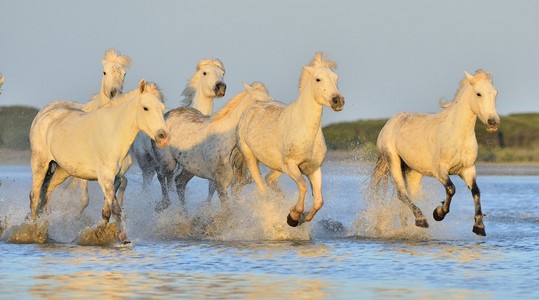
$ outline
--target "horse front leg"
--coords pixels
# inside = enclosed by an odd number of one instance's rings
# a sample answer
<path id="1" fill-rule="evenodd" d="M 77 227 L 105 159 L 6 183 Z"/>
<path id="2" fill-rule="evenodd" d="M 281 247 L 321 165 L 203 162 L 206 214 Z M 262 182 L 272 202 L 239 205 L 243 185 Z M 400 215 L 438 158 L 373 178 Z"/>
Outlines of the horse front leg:
<path id="1" fill-rule="evenodd" d="M 126 241 L 126 235 L 125 231 L 123 227 L 122 216 L 122 210 L 117 199 L 115 195 L 115 179 L 97 179 L 102 189 L 104 196 L 104 205 L 102 211 L 102 222 L 101 226 L 105 227 L 109 223 L 111 215 L 114 215 L 117 226 L 118 239 L 121 241 Z"/>
<path id="2" fill-rule="evenodd" d="M 321 209 L 324 203 L 322 193 L 322 175 L 321 168 L 318 168 L 308 176 L 311 186 L 314 198 L 314 202 L 313 209 L 309 212 L 305 218 L 305 221 L 311 221 L 316 213 Z"/>
<path id="3" fill-rule="evenodd" d="M 476 180 L 476 176 L 475 167 L 465 170 L 461 176 L 470 190 L 474 201 L 475 211 L 473 231 L 476 234 L 480 236 L 486 236 L 485 227 L 483 221 L 483 215 L 481 207 L 480 198 L 480 191 L 477 185 Z"/>
<path id="4" fill-rule="evenodd" d="M 119 175 L 115 180 L 115 194 L 117 195 L 117 199 L 120 206 L 123 206 L 124 195 L 128 181 L 127 177 L 124 175 Z"/>
<path id="5" fill-rule="evenodd" d="M 215 181 L 211 180 L 208 180 L 208 196 L 206 201 L 208 204 L 211 203 L 211 200 L 216 190 L 216 185 Z"/>
<path id="6" fill-rule="evenodd" d="M 86 180 L 81 180 L 83 179 L 79 180 L 79 184 L 81 192 L 81 207 L 79 215 L 82 215 L 84 211 L 89 204 L 88 184 L 88 181 Z"/>
<path id="7" fill-rule="evenodd" d="M 308 187 L 304 178 L 297 164 L 293 162 L 287 162 L 283 169 L 284 173 L 288 175 L 296 182 L 299 192 L 299 196 L 296 205 L 292 206 L 289 214 L 287 217 L 287 224 L 292 227 L 295 227 L 304 222 L 300 219 L 304 210 L 304 205 L 305 195 Z"/>
<path id="8" fill-rule="evenodd" d="M 284 198 L 284 193 L 280 187 L 278 186 L 277 182 L 282 173 L 276 170 L 271 170 L 265 177 L 266 184 L 269 186 L 271 190 L 277 194 L 280 198 Z"/>
<path id="9" fill-rule="evenodd" d="M 433 212 L 433 218 L 437 221 L 442 221 L 449 212 L 450 210 L 450 206 L 452 198 L 454 195 L 456 191 L 455 192 L 455 187 L 448 175 L 445 179 L 440 180 L 443 184 L 445 188 L 446 192 L 446 199 L 443 201 L 441 206 L 436 207 L 436 208 Z"/>
<path id="10" fill-rule="evenodd" d="M 175 167 L 169 166 L 168 164 L 160 167 L 157 173 L 157 177 L 161 187 L 162 196 L 162 200 L 157 203 L 155 207 L 155 212 L 160 212 L 168 208 L 171 204 L 168 191 L 169 182 L 172 180 L 174 172 Z"/>

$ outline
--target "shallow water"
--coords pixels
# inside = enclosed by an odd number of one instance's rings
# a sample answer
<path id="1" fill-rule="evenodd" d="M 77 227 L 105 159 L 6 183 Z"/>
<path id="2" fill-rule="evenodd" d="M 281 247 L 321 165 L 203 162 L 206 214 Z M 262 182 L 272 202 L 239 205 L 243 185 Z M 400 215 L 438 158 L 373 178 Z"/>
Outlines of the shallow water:
<path id="1" fill-rule="evenodd" d="M 90 183 L 91 203 L 82 217 L 78 217 L 79 193 L 76 189 L 58 188 L 51 201 L 52 211 L 47 217 L 50 236 L 55 242 L 43 245 L 20 245 L 0 241 L 0 298 L 64 298 L 68 297 L 133 298 L 297 298 L 301 299 L 336 298 L 437 298 L 480 299 L 539 298 L 539 204 L 536 199 L 539 191 L 539 175 L 507 175 L 507 169 L 491 170 L 478 177 L 487 234 L 486 238 L 475 236 L 471 231 L 473 223 L 473 202 L 469 191 L 458 178 L 453 179 L 457 190 L 449 215 L 439 224 L 432 219 L 431 212 L 444 197 L 443 188 L 431 178 L 423 181 L 424 200 L 416 201 L 431 225 L 429 229 L 400 225 L 398 214 L 402 206 L 389 195 L 380 204 L 365 203 L 364 192 L 371 166 L 358 163 L 329 162 L 324 165 L 324 206 L 312 222 L 293 228 L 286 226 L 286 215 L 297 194 L 293 183 L 284 177 L 279 181 L 286 194 L 284 199 L 261 200 L 254 196 L 252 185 L 247 186 L 239 199 L 235 199 L 230 212 L 223 212 L 216 196 L 210 206 L 204 204 L 207 182 L 195 178 L 187 189 L 188 215 L 182 213 L 175 194 L 171 192 L 173 205 L 163 214 L 154 214 L 153 207 L 161 195 L 156 179 L 149 191 L 141 191 L 140 171 L 135 165 L 130 171 L 124 206 L 127 234 L 132 243 L 132 247 L 83 247 L 73 243 L 80 231 L 100 221 L 102 195 L 96 183 Z M 28 193 L 32 179 L 29 167 L 2 165 L 0 169 L 0 218 L 10 226 L 20 224 L 29 210 Z M 310 196 L 305 207 L 313 205 Z M 338 224 L 330 229 L 327 224 Z"/>

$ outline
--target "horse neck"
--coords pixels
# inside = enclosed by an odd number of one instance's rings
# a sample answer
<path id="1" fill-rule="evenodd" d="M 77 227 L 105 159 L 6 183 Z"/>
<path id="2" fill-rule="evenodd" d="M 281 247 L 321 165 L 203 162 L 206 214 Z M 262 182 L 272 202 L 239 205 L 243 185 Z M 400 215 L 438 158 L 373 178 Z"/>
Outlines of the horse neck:
<path id="1" fill-rule="evenodd" d="M 110 135 L 112 143 L 110 146 L 111 149 L 118 149 L 119 152 L 126 155 L 137 134 L 140 130 L 136 120 L 138 105 L 138 90 L 135 90 L 118 97 L 119 101 L 109 107 L 102 109 L 103 112 L 101 118 L 107 119 L 108 123 L 112 128 L 107 129 L 107 135 Z"/>
<path id="2" fill-rule="evenodd" d="M 463 133 L 465 135 L 469 135 L 474 134 L 475 125 L 477 117 L 471 109 L 469 101 L 470 97 L 470 92 L 469 87 L 463 87 L 461 91 L 458 92 L 452 104 L 444 111 L 447 115 L 447 117 L 450 121 L 446 123 L 450 126 L 450 130 Z"/>
<path id="3" fill-rule="evenodd" d="M 302 132 L 305 136 L 305 138 L 314 138 L 321 127 L 321 123 L 323 108 L 323 106 L 317 103 L 314 98 L 311 87 L 309 83 L 301 89 L 298 98 L 286 107 L 284 114 L 288 115 L 295 124 L 294 125 L 298 130 L 298 132 Z"/>
<path id="4" fill-rule="evenodd" d="M 201 91 L 197 90 L 196 90 L 193 96 L 193 98 L 191 102 L 191 107 L 196 109 L 206 116 L 212 115 L 213 113 L 213 97 L 208 97 L 204 95 Z"/>

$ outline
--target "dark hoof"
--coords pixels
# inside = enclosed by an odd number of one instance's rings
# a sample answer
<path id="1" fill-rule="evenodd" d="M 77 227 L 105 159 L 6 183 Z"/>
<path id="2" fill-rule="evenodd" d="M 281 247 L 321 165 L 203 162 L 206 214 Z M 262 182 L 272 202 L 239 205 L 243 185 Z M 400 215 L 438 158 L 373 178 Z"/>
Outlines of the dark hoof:
<path id="1" fill-rule="evenodd" d="M 287 217 L 287 224 L 292 227 L 297 227 L 299 224 L 299 220 L 296 220 L 298 221 L 292 219 L 291 215 L 289 214 Z"/>
<path id="2" fill-rule="evenodd" d="M 416 219 L 415 224 L 418 227 L 424 228 L 428 228 L 429 226 L 426 220 L 427 219 Z"/>
<path id="3" fill-rule="evenodd" d="M 486 236 L 486 233 L 484 228 L 482 227 L 474 226 L 472 231 L 477 235 L 482 236 Z"/>
<path id="4" fill-rule="evenodd" d="M 443 214 L 443 211 L 440 215 L 438 212 L 438 210 L 442 211 L 442 208 L 441 207 L 437 207 L 433 212 L 433 218 L 437 221 L 441 221 L 445 218 L 445 214 Z"/>

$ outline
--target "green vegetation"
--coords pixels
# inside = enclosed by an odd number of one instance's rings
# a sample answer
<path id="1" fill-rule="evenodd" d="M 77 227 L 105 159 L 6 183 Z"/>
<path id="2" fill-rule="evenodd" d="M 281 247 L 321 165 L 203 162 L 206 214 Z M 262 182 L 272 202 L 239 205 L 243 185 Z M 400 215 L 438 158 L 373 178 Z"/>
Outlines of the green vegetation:
<path id="1" fill-rule="evenodd" d="M 24 150 L 29 149 L 29 129 L 34 118 L 38 111 L 36 108 L 21 106 L 0 106 L 0 148 L 14 150 Z"/>
<path id="2" fill-rule="evenodd" d="M 485 130 L 485 126 L 479 121 L 476 124 L 476 135 L 479 145 L 478 160 L 492 162 L 539 162 L 539 114 L 533 113 L 528 114 L 514 114 L 502 117 L 499 131 L 495 133 L 489 133 Z M 328 149 L 335 150 L 355 151 L 364 156 L 368 160 L 374 160 L 376 157 L 375 145 L 378 134 L 388 119 L 378 119 L 376 120 L 360 120 L 352 122 L 346 122 L 329 125 L 323 128 L 324 135 L 326 139 Z"/>
<path id="3" fill-rule="evenodd" d="M 478 160 L 493 162 L 539 162 L 539 113 L 532 113 L 528 114 L 515 114 L 501 117 L 501 124 L 498 133 L 488 133 L 482 123 L 478 121 L 476 125 L 476 134 L 479 144 L 479 151 Z M 323 128 L 324 135 L 329 149 L 353 152 L 364 160 L 375 160 L 377 156 L 375 145 L 378 134 L 388 119 L 378 119 L 376 120 L 362 120 L 332 124 Z M 0 106 L 0 149 L 17 150 L 29 150 L 29 129 L 38 109 L 24 106 Z"/>

